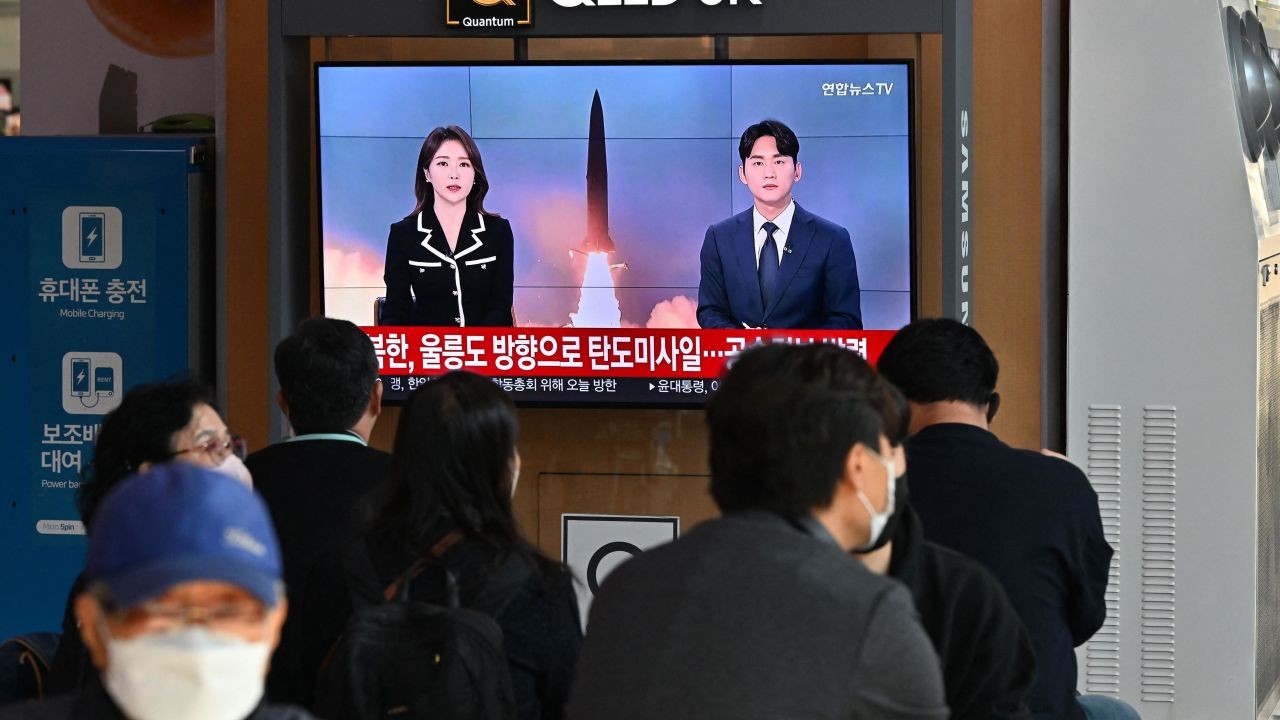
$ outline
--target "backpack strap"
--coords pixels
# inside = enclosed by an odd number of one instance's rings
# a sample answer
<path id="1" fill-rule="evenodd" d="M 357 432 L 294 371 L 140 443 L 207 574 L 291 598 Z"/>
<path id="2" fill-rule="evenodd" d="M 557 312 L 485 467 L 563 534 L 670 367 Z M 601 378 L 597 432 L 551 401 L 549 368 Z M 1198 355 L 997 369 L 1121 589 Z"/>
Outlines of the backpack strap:
<path id="1" fill-rule="evenodd" d="M 53 652 L 56 648 L 57 635 L 45 633 L 15 636 L 0 644 L 2 646 L 11 644 L 19 648 L 18 656 L 18 662 L 20 666 L 24 665 L 30 668 L 35 685 L 35 699 L 40 699 L 44 697 L 44 679 L 50 669 Z"/>
<path id="2" fill-rule="evenodd" d="M 463 531 L 455 530 L 442 537 L 431 549 L 428 555 L 415 561 L 390 584 L 384 586 L 378 578 L 365 540 L 360 538 L 345 548 L 342 561 L 349 581 L 353 607 L 360 607 L 388 602 L 408 602 L 411 583 L 429 566 L 435 565 L 443 571 L 446 584 L 446 596 L 442 605 L 455 609 L 461 607 L 457 577 L 444 565 L 443 556 L 465 537 Z M 535 569 L 525 557 L 512 553 L 487 577 L 481 590 L 468 606 L 496 617 L 514 597 L 523 585 L 534 573 Z"/>
<path id="3" fill-rule="evenodd" d="M 460 608 L 457 578 L 444 564 L 443 557 L 464 535 L 461 530 L 453 530 L 440 539 L 430 550 L 428 556 L 417 560 L 384 589 L 383 596 L 386 602 L 394 601 L 403 603 L 409 601 L 409 588 L 415 578 L 423 572 L 428 565 L 436 565 L 444 572 L 446 584 L 445 606 L 454 609 Z"/>

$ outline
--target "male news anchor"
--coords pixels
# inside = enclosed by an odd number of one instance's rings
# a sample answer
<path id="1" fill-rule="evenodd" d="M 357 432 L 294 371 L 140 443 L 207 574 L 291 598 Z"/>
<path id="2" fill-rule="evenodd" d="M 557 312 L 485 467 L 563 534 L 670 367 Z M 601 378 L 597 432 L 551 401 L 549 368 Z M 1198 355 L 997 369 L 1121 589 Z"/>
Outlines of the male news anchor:
<path id="1" fill-rule="evenodd" d="M 863 329 L 856 262 L 848 231 L 799 207 L 792 198 L 792 187 L 802 176 L 802 167 L 798 160 L 799 142 L 793 131 L 780 121 L 767 119 L 746 128 L 739 142 L 739 178 L 753 194 L 753 207 L 708 228 L 700 255 L 701 270 L 697 319 L 702 328 L 750 328 Z"/>

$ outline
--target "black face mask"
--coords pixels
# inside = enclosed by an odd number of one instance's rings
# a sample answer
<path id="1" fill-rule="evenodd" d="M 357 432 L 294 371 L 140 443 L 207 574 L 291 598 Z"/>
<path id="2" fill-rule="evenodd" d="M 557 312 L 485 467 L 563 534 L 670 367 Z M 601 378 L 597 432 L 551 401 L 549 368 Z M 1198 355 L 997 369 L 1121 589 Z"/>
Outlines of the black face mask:
<path id="1" fill-rule="evenodd" d="M 908 501 L 908 492 L 907 473 L 904 473 L 895 479 L 894 511 L 888 520 L 883 531 L 872 545 L 854 550 L 854 554 L 864 554 L 876 551 L 894 539 L 901 522 L 901 518 Z"/>

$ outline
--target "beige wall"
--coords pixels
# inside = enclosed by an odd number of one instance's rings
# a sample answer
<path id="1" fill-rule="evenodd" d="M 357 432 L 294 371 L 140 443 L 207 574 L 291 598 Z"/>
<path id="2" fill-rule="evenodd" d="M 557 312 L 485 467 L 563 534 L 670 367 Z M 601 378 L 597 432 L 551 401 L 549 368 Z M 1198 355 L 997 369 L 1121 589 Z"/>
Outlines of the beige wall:
<path id="1" fill-rule="evenodd" d="M 20 56 L 20 20 L 19 7 L 15 4 L 0 2 L 0 77 L 6 77 L 12 80 L 15 104 L 20 105 L 21 101 Z"/>
<path id="2" fill-rule="evenodd" d="M 216 73 L 215 55 L 210 51 L 196 57 L 165 57 L 138 50 L 111 33 L 83 0 L 27 0 L 21 3 L 21 64 L 24 87 L 22 102 L 24 134 L 54 135 L 97 134 L 99 130 L 99 98 L 109 65 L 116 65 L 137 75 L 137 123 L 144 124 L 169 114 L 192 113 L 214 114 Z M 184 4 L 170 4 L 180 14 L 190 8 L 206 8 L 210 24 L 214 13 L 213 0 L 190 0 Z"/>

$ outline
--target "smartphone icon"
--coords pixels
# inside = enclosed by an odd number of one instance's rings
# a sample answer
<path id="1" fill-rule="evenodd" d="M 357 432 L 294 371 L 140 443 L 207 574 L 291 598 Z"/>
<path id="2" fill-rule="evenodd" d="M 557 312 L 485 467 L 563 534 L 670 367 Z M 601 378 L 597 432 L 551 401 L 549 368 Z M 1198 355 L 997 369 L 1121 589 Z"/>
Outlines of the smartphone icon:
<path id="1" fill-rule="evenodd" d="M 71 361 L 71 395 L 77 397 L 86 397 L 90 395 L 90 382 L 89 378 L 90 368 L 90 361 L 86 358 L 73 358 Z"/>
<path id="2" fill-rule="evenodd" d="M 83 262 L 90 262 L 105 263 L 105 213 L 95 212 L 81 212 L 79 216 L 79 260 Z"/>
<path id="3" fill-rule="evenodd" d="M 114 368 L 107 366 L 100 366 L 95 369 L 94 382 L 95 393 L 100 396 L 111 397 L 114 392 Z"/>

